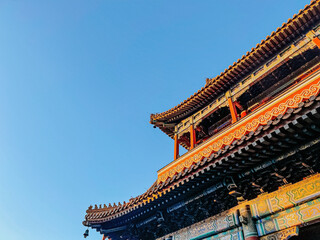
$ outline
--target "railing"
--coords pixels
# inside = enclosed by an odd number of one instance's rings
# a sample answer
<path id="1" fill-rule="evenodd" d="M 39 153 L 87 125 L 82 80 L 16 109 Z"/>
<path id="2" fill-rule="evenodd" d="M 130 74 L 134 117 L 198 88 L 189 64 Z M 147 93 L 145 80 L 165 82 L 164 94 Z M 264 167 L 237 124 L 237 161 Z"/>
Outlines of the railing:
<path id="1" fill-rule="evenodd" d="M 209 128 L 208 132 L 211 137 L 214 133 L 215 134 L 224 128 L 230 125 L 231 123 L 231 114 L 228 114 L 228 115 L 224 117 L 220 120 L 211 126 Z"/>
<path id="2" fill-rule="evenodd" d="M 248 100 L 247 106 L 249 110 L 257 107 L 252 107 L 254 106 L 259 106 L 263 104 L 263 103 L 276 96 L 282 92 L 295 83 L 296 83 L 300 80 L 294 77 L 297 76 L 303 73 L 307 67 L 312 66 L 320 61 L 320 57 L 318 56 L 305 65 L 301 67 L 297 70 L 281 80 L 271 87 L 266 90 L 265 91 L 249 101 Z"/>

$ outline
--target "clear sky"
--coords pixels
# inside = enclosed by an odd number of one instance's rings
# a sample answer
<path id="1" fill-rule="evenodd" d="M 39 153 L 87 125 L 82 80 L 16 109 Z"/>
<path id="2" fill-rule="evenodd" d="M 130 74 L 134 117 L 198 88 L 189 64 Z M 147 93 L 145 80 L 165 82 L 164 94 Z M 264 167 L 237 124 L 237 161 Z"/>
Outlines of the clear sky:
<path id="1" fill-rule="evenodd" d="M 82 224 L 87 207 L 91 204 L 122 202 L 145 192 L 156 179 L 156 171 L 173 159 L 173 141 L 158 129 L 153 129 L 148 122 L 151 113 L 164 111 L 181 102 L 203 86 L 206 78 L 216 76 L 311 1 L 307 0 L 247 0 L 241 1 L 183 0 L 0 0 L 0 240 L 51 240 L 62 239 L 71 240 L 82 239 L 85 228 Z M 96 240 L 102 237 L 91 229 L 89 239 Z"/>

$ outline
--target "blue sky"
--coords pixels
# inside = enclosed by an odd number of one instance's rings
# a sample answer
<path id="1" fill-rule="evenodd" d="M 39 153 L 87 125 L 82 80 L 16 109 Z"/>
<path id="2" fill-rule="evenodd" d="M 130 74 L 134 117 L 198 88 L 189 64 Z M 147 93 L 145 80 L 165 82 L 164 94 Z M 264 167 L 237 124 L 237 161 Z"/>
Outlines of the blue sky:
<path id="1" fill-rule="evenodd" d="M 46 0 L 0 0 L 0 239 L 13 240 L 32 240 L 81 239 L 85 229 L 82 225 L 85 211 L 90 204 L 121 202 L 146 191 L 156 179 L 156 171 L 173 159 L 173 141 L 158 129 L 153 129 L 148 122 L 151 113 L 164 111 L 181 102 L 203 86 L 206 78 L 216 76 L 302 8 L 310 2 L 305 0 L 231 1 L 195 0 Z M 101 239 L 100 235 L 91 230 L 89 240 Z"/>

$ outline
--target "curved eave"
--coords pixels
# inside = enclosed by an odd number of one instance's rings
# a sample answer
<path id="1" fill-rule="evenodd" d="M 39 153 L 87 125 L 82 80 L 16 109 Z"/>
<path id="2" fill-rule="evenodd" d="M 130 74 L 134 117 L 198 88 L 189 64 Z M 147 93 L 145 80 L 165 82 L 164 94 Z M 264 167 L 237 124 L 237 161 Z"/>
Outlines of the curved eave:
<path id="1" fill-rule="evenodd" d="M 100 225 L 104 223 L 113 221 L 125 216 L 132 211 L 139 210 L 145 206 L 147 207 L 161 197 L 166 196 L 169 192 L 174 191 L 183 185 L 193 181 L 194 178 L 206 172 L 215 171 L 223 172 L 223 169 L 227 169 L 234 165 L 234 161 L 238 158 L 247 146 L 254 148 L 253 142 L 260 142 L 265 138 L 270 141 L 269 135 L 275 137 L 276 141 L 282 134 L 282 128 L 289 126 L 288 119 L 294 120 L 301 118 L 297 123 L 305 121 L 305 125 L 313 125 L 307 122 L 314 122 L 314 124 L 319 125 L 320 100 L 319 96 L 314 96 L 306 102 L 301 103 L 295 110 L 292 109 L 286 113 L 272 120 L 265 126 L 260 126 L 256 131 L 249 134 L 238 140 L 235 140 L 232 144 L 202 160 L 179 173 L 167 178 L 166 181 L 159 183 L 155 182 L 145 193 L 135 198 L 130 199 L 128 203 L 109 208 L 95 208 L 89 207 L 83 224 L 86 226 Z M 303 121 L 302 118 L 308 116 L 309 119 Z M 300 131 L 299 128 L 292 128 L 296 131 Z M 299 138 L 298 134 L 291 136 Z M 244 158 L 248 158 L 244 153 Z"/>
<path id="2" fill-rule="evenodd" d="M 230 88 L 231 85 L 239 81 L 269 59 L 276 53 L 280 51 L 289 44 L 295 41 L 304 33 L 312 28 L 319 21 L 320 15 L 320 0 L 314 0 L 296 15 L 295 15 L 274 32 L 273 32 L 253 48 L 223 72 L 215 78 L 208 79 L 205 86 L 178 105 L 164 112 L 156 114 L 151 114 L 150 119 L 150 123 L 158 127 L 169 136 L 172 137 L 173 131 L 165 126 L 163 123 L 168 123 L 177 122 L 180 120 L 189 116 L 202 108 L 215 98 L 225 91 Z"/>

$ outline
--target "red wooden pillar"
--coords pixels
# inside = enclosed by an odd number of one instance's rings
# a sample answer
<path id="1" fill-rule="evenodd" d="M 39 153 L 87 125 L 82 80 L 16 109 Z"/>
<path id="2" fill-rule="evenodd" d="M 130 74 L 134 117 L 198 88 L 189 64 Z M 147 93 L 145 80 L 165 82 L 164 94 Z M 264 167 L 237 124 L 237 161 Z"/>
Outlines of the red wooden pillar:
<path id="1" fill-rule="evenodd" d="M 320 47 L 320 39 L 317 37 L 315 37 L 312 39 L 314 43 L 318 46 L 319 49 Z"/>
<path id="2" fill-rule="evenodd" d="M 174 137 L 174 160 L 176 160 L 178 158 L 179 154 L 179 142 L 177 133 Z"/>
<path id="3" fill-rule="evenodd" d="M 235 104 L 233 102 L 231 97 L 229 98 L 228 99 L 228 103 L 232 118 L 232 123 L 235 123 L 237 120 L 237 112 L 235 106 Z"/>
<path id="4" fill-rule="evenodd" d="M 190 126 L 190 150 L 194 148 L 195 146 L 196 140 L 196 136 L 194 128 L 192 123 Z"/>

